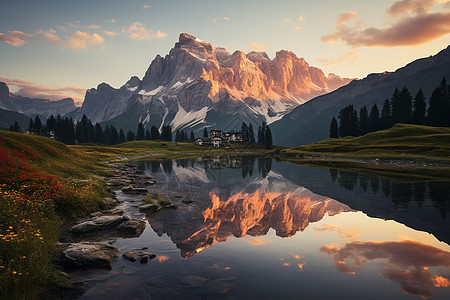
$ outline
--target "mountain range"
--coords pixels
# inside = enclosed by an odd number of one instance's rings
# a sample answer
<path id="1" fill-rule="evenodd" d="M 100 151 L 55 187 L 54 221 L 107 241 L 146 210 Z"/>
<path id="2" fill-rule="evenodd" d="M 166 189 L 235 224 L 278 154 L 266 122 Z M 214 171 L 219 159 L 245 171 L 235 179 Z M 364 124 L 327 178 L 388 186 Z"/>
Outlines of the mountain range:
<path id="1" fill-rule="evenodd" d="M 370 110 L 375 102 L 380 110 L 385 99 L 390 99 L 395 89 L 407 87 L 414 98 L 420 87 L 428 99 L 431 95 L 432 91 L 438 86 L 443 77 L 450 78 L 450 46 L 435 55 L 412 62 L 394 72 L 387 72 L 371 74 L 360 80 L 356 80 L 330 93 L 319 96 L 297 107 L 272 126 L 272 131 L 274 139 L 274 144 L 286 146 L 296 146 L 310 143 L 328 138 L 329 134 L 330 123 L 333 116 L 338 118 L 338 111 L 351 103 L 357 111 L 364 105 Z"/>
<path id="2" fill-rule="evenodd" d="M 153 125 L 160 128 L 165 124 L 170 124 L 173 130 L 193 130 L 198 137 L 205 127 L 225 130 L 240 129 L 242 122 L 252 123 L 255 129 L 264 121 L 271 125 L 274 144 L 285 146 L 297 146 L 328 138 L 331 117 L 337 117 L 340 110 L 351 103 L 358 110 L 365 105 L 369 111 L 374 103 L 381 109 L 384 100 L 391 97 L 395 88 L 407 87 L 414 97 L 420 87 L 428 98 L 444 76 L 450 79 L 450 46 L 433 56 L 416 60 L 395 71 L 371 74 L 360 80 L 340 77 L 334 74 L 325 75 L 320 69 L 311 66 L 302 58 L 298 58 L 292 51 L 280 50 L 272 60 L 266 53 L 254 51 L 247 53 L 238 50 L 232 53 L 223 48 L 214 46 L 187 33 L 181 33 L 178 41 L 165 57 L 157 55 L 148 68 L 142 80 L 136 76 L 131 77 L 123 86 L 117 89 L 104 82 L 87 91 L 82 107 L 76 108 L 71 98 L 55 101 L 23 97 L 12 94 L 5 83 L 0 83 L 0 107 L 3 118 L 0 127 L 8 127 L 7 122 L 20 118 L 21 124 L 26 122 L 26 116 L 31 117 L 38 115 L 45 118 L 52 114 L 62 114 L 79 121 L 84 114 L 94 122 L 135 131 L 139 121 L 147 128 Z"/>
<path id="3" fill-rule="evenodd" d="M 302 58 L 298 58 L 294 53 L 284 50 L 277 52 L 275 58 L 271 60 L 266 53 L 253 51 L 248 53 L 237 51 L 231 54 L 226 49 L 214 46 L 187 33 L 181 33 L 178 41 L 166 57 L 156 56 L 147 70 L 142 80 L 134 75 L 122 88 L 116 89 L 105 83 L 87 91 L 82 107 L 70 114 L 75 119 L 80 119 L 82 115 L 86 115 L 94 122 L 101 122 L 126 129 L 135 129 L 138 122 L 142 122 L 147 129 L 153 125 L 161 128 L 163 124 L 171 124 L 173 129 L 192 129 L 198 132 L 206 126 L 224 129 L 240 128 L 243 121 L 259 124 L 263 121 L 270 123 L 279 119 L 297 106 L 317 96 L 331 91 L 352 81 L 333 74 L 327 76 L 319 69 L 311 66 Z"/>
<path id="4" fill-rule="evenodd" d="M 67 98 L 56 101 L 52 101 L 48 99 L 30 98 L 17 95 L 11 93 L 7 84 L 3 82 L 0 82 L 0 109 L 2 109 L 2 114 L 6 117 L 0 123 L 0 127 L 4 127 L 6 128 L 12 123 L 5 123 L 11 119 L 13 124 L 16 119 L 19 123 L 23 123 L 23 120 L 29 117 L 33 118 L 38 115 L 44 122 L 50 115 L 65 115 L 75 110 L 76 108 L 73 98 Z M 21 126 L 23 130 L 26 128 Z"/>

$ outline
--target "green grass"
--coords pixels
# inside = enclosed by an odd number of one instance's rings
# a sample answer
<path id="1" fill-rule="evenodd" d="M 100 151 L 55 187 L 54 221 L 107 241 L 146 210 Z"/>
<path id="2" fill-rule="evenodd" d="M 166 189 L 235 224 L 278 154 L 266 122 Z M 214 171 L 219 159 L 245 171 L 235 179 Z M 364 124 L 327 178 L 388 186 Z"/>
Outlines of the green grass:
<path id="1" fill-rule="evenodd" d="M 84 215 L 97 210 L 107 208 L 102 198 L 110 194 L 100 175 L 109 175 L 106 167 L 97 157 L 50 139 L 43 137 L 0 131 L 0 211 L 0 294 L 9 299 L 33 299 L 55 297 L 52 293 L 62 282 L 62 278 L 52 260 L 60 232 L 61 222 L 65 219 Z"/>
<path id="2" fill-rule="evenodd" d="M 328 139 L 308 145 L 293 148 L 281 151 L 286 154 L 318 154 L 330 156 L 349 157 L 399 159 L 408 159 L 428 161 L 436 161 L 450 163 L 450 128 L 434 127 L 404 124 L 396 124 L 391 128 L 386 130 L 370 133 L 360 137 L 348 137 L 336 139 Z"/>
<path id="3" fill-rule="evenodd" d="M 370 133 L 360 137 L 348 137 L 336 139 L 328 139 L 311 144 L 280 151 L 280 157 L 293 163 L 304 164 L 321 167 L 331 167 L 361 172 L 361 171 L 397 179 L 401 177 L 407 178 L 428 179 L 450 180 L 450 128 L 424 126 L 405 124 L 397 124 L 386 130 Z M 399 164 L 389 164 L 390 161 L 397 161 Z M 378 165 L 373 161 L 379 158 Z"/>

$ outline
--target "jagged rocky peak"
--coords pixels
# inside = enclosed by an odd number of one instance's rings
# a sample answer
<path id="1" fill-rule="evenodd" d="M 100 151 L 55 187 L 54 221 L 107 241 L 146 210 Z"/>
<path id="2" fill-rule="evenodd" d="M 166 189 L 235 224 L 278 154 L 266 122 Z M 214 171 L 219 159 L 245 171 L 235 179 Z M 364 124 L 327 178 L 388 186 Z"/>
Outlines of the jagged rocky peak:
<path id="1" fill-rule="evenodd" d="M 0 97 L 9 97 L 10 95 L 9 88 L 7 84 L 3 82 L 0 82 Z"/>
<path id="2" fill-rule="evenodd" d="M 139 86 L 140 82 L 141 82 L 139 78 L 136 76 L 132 76 L 128 81 L 126 84 L 127 86 L 131 88 Z"/>
<path id="3" fill-rule="evenodd" d="M 188 49 L 194 49 L 199 51 L 212 52 L 213 48 L 211 44 L 207 42 L 203 41 L 192 35 L 187 33 L 181 33 L 179 36 L 179 40 L 180 41 L 175 44 L 175 48 Z"/>
<path id="4" fill-rule="evenodd" d="M 267 53 L 265 52 L 252 51 L 248 53 L 247 52 L 246 56 L 250 61 L 255 62 L 260 62 L 264 60 L 269 60 L 270 62 L 270 59 Z"/>

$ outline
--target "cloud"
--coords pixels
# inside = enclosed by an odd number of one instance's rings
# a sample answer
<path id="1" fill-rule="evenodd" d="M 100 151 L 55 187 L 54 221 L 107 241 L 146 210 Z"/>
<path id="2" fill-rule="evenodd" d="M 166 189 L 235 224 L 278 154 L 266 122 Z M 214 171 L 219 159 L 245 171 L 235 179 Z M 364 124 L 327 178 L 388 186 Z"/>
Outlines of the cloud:
<path id="1" fill-rule="evenodd" d="M 107 23 L 114 23 L 117 21 L 114 19 L 109 19 L 104 21 Z"/>
<path id="2" fill-rule="evenodd" d="M 59 45 L 64 48 L 73 49 L 85 49 L 89 46 L 94 45 L 99 45 L 104 43 L 104 38 L 100 35 L 96 33 L 91 34 L 86 32 L 77 31 L 72 33 L 64 39 L 50 32 L 51 31 L 44 32 L 39 29 L 37 33 L 41 35 L 44 39 L 48 41 Z"/>
<path id="3" fill-rule="evenodd" d="M 267 45 L 258 43 L 253 43 L 247 46 L 247 52 L 254 51 L 259 52 L 263 52 L 267 50 Z"/>
<path id="4" fill-rule="evenodd" d="M 27 40 L 32 38 L 33 36 L 34 35 L 23 33 L 25 32 L 19 31 L 8 31 L 8 34 L 0 33 L 0 41 L 4 42 L 12 46 L 17 47 L 23 46 L 23 45 L 27 43 Z"/>
<path id="5" fill-rule="evenodd" d="M 142 6 L 142 10 L 144 10 L 153 7 L 151 5 L 145 4 Z"/>
<path id="6" fill-rule="evenodd" d="M 130 39 L 137 40 L 151 40 L 163 38 L 167 37 L 167 34 L 158 30 L 159 31 L 155 31 L 150 29 L 146 29 L 144 25 L 140 22 L 136 22 L 126 28 L 122 29 L 122 32 L 126 34 Z"/>
<path id="7" fill-rule="evenodd" d="M 450 252 L 428 245 L 413 241 L 382 242 L 374 241 L 367 242 L 351 242 L 340 248 L 336 245 L 327 245 L 320 247 L 321 251 L 333 256 L 333 261 L 337 269 L 341 272 L 351 274 L 355 274 L 355 268 L 363 264 L 376 260 L 381 260 L 384 269 L 381 274 L 387 279 L 398 283 L 404 293 L 428 298 L 432 296 L 434 287 L 444 287 L 448 286 L 450 279 L 449 275 L 438 275 L 431 272 L 430 267 L 435 267 L 436 270 L 450 268 Z M 348 260 L 353 260 L 353 266 L 346 264 Z"/>
<path id="8" fill-rule="evenodd" d="M 46 33 L 42 33 L 42 36 L 47 40 L 54 43 L 61 43 L 62 41 L 62 39 L 56 35 L 49 32 L 44 32 Z"/>
<path id="9" fill-rule="evenodd" d="M 63 26 L 59 25 L 54 26 L 57 28 L 58 28 L 59 31 L 66 32 L 67 30 L 67 28 Z"/>
<path id="10" fill-rule="evenodd" d="M 303 22 L 304 20 L 304 19 L 303 15 L 300 15 L 297 21 L 299 22 Z"/>
<path id="11" fill-rule="evenodd" d="M 329 224 L 324 224 L 320 227 L 315 227 L 314 230 L 318 232 L 329 231 L 336 231 L 340 237 L 341 238 L 350 238 L 354 239 L 361 235 L 361 232 L 355 229 L 347 228 L 340 226 Z"/>
<path id="12" fill-rule="evenodd" d="M 336 29 L 334 33 L 322 36 L 321 40 L 326 43 L 334 42 L 340 40 L 353 47 L 386 47 L 413 46 L 427 43 L 444 36 L 450 33 L 450 12 L 439 12 L 433 13 L 428 10 L 433 4 L 438 3 L 446 4 L 447 2 L 436 0 L 402 0 L 394 3 L 387 11 L 388 14 L 393 16 L 402 15 L 401 18 L 393 22 L 390 26 L 383 28 L 377 28 L 364 25 L 359 21 L 352 27 L 347 26 L 347 22 L 353 19 L 357 15 L 353 12 L 338 15 L 336 23 Z M 414 11 L 413 15 L 407 14 Z"/>
<path id="13" fill-rule="evenodd" d="M 85 49 L 90 45 L 96 45 L 103 44 L 104 42 L 104 38 L 98 34 L 94 33 L 94 34 L 85 33 L 87 32 L 76 31 L 75 33 L 71 34 L 70 38 L 68 40 L 64 41 L 63 46 L 67 48 L 74 49 Z"/>
<path id="14" fill-rule="evenodd" d="M 247 240 L 247 242 L 254 246 L 258 246 L 267 244 L 267 243 L 271 241 L 267 240 L 262 240 L 258 238 L 251 238 Z"/>
<path id="15" fill-rule="evenodd" d="M 113 31 L 109 31 L 103 30 L 102 33 L 107 36 L 110 37 L 112 37 L 118 35 L 118 33 Z"/>
<path id="16" fill-rule="evenodd" d="M 13 93 L 26 97 L 37 98 L 56 100 L 60 100 L 66 98 L 73 98 L 77 102 L 82 102 L 86 89 L 72 86 L 52 88 L 44 86 L 37 85 L 31 82 L 25 81 L 18 79 L 9 79 L 0 77 L 0 81 L 4 82 L 8 85 L 16 87 L 17 91 Z"/>
<path id="17" fill-rule="evenodd" d="M 323 58 L 316 59 L 316 61 L 320 63 L 323 67 L 327 67 L 347 62 L 354 63 L 362 58 L 361 57 L 359 52 L 356 48 L 349 51 L 345 52 L 341 54 L 336 58 L 329 59 Z"/>
<path id="18" fill-rule="evenodd" d="M 94 24 L 92 24 L 84 27 L 87 29 L 99 29 L 100 27 L 101 26 Z"/>
<path id="19" fill-rule="evenodd" d="M 355 17 L 356 13 L 354 12 L 347 12 L 349 13 L 344 13 L 339 15 L 337 18 L 336 25 L 342 25 L 346 23 Z"/>
<path id="20" fill-rule="evenodd" d="M 403 0 L 399 1 L 396 1 L 387 11 L 387 13 L 394 16 L 400 14 L 408 13 L 409 12 L 413 12 L 417 14 L 421 14 L 429 12 L 429 8 L 437 2 L 439 2 L 435 0 Z"/>
<path id="21" fill-rule="evenodd" d="M 222 17 L 220 18 L 215 18 L 211 19 L 213 23 L 217 23 L 218 21 L 223 20 L 228 21 L 232 19 L 228 17 Z"/>

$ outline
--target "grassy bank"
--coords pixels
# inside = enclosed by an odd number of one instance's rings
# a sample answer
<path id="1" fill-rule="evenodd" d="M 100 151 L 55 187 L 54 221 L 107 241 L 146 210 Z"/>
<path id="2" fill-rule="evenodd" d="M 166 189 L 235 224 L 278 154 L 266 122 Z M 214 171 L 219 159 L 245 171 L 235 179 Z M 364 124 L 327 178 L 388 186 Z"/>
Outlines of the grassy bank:
<path id="1" fill-rule="evenodd" d="M 106 207 L 102 199 L 109 193 L 99 175 L 107 175 L 105 167 L 100 164 L 97 158 L 75 150 L 61 143 L 42 137 L 0 131 L 0 294 L 6 299 L 28 299 L 49 297 L 48 292 L 62 282 L 52 261 L 59 234 L 59 227 L 63 219 L 81 215 Z"/>
<path id="2" fill-rule="evenodd" d="M 419 179 L 450 179 L 450 128 L 434 127 L 405 124 L 397 124 L 386 130 L 370 133 L 360 137 L 348 137 L 336 139 L 328 139 L 311 144 L 280 151 L 280 156 L 284 159 L 294 163 L 323 167 L 331 167 L 355 171 L 364 170 L 368 173 L 394 177 L 415 177 Z"/>
<path id="3" fill-rule="evenodd" d="M 211 146 L 201 146 L 191 143 L 178 143 L 154 141 L 133 141 L 114 146 L 90 145 L 79 145 L 71 146 L 71 148 L 85 154 L 103 161 L 124 158 L 134 158 L 142 160 L 149 159 L 163 159 L 188 158 L 223 155 L 262 155 L 273 152 L 273 150 L 269 150 L 257 145 L 251 147 L 240 145 L 233 145 L 228 148 L 220 148 L 216 149 Z"/>

